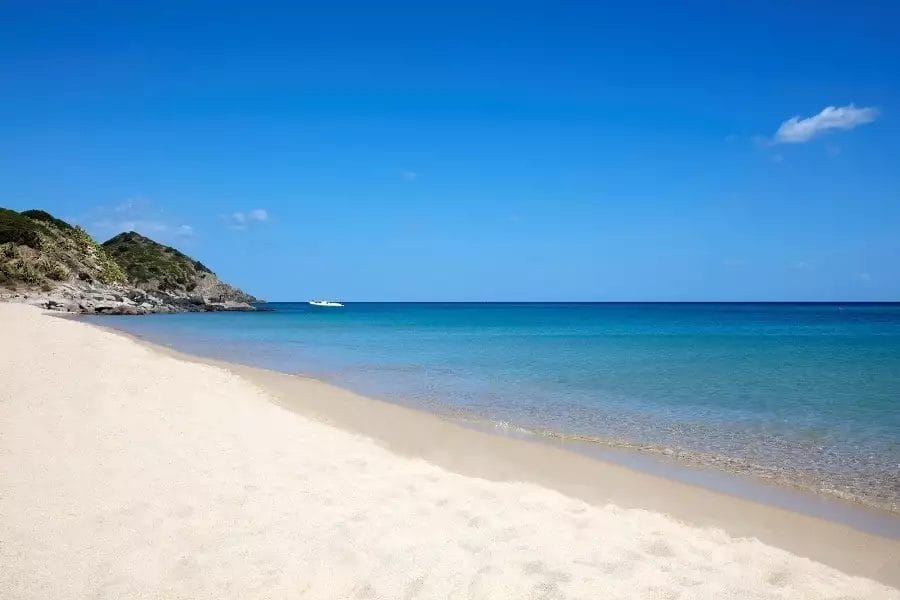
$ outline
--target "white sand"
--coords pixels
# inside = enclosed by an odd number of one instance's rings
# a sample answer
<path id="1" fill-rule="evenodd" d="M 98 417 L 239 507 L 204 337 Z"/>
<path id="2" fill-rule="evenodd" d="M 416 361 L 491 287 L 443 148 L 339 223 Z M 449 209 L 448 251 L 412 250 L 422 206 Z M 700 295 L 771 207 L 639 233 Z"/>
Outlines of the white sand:
<path id="1" fill-rule="evenodd" d="M 503 483 L 455 474 L 421 460 L 397 455 L 371 440 L 304 417 L 271 402 L 263 389 L 227 370 L 168 357 L 123 337 L 77 322 L 46 316 L 30 307 L 0 303 L 0 597 L 5 599 L 62 598 L 753 598 L 900 598 L 898 591 L 749 539 L 735 539 L 718 530 L 690 527 L 660 513 L 587 504 L 530 483 Z"/>

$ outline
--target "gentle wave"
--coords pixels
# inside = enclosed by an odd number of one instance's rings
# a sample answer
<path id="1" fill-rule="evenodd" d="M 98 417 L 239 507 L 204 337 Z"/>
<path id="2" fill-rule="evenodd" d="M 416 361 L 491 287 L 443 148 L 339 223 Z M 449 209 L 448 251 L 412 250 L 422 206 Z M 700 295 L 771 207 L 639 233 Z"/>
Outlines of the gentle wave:
<path id="1" fill-rule="evenodd" d="M 631 442 L 627 440 L 601 436 L 562 432 L 543 428 L 530 428 L 503 420 L 495 420 L 457 411 L 444 413 L 446 418 L 488 429 L 504 435 L 539 437 L 564 443 L 581 443 L 621 450 L 642 452 L 678 461 L 690 466 L 715 469 L 733 474 L 753 477 L 780 485 L 818 494 L 823 494 L 876 509 L 900 514 L 900 488 L 862 486 L 852 477 L 840 482 L 830 482 L 810 476 L 808 472 L 798 469 L 776 468 L 734 457 L 660 445 Z"/>

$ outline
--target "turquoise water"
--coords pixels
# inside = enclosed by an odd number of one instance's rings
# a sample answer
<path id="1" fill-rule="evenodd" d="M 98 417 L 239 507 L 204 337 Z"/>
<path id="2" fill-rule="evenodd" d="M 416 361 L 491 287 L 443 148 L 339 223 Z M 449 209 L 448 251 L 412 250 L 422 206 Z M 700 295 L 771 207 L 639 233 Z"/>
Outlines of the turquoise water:
<path id="1" fill-rule="evenodd" d="M 900 510 L 900 304 L 404 304 L 352 303 L 341 309 L 314 308 L 302 303 L 270 303 L 271 312 L 186 314 L 93 319 L 185 351 L 286 371 L 307 373 L 369 394 L 465 419 L 471 419 L 538 435 L 587 440 L 594 443 L 630 447 L 828 493 L 895 511 Z"/>

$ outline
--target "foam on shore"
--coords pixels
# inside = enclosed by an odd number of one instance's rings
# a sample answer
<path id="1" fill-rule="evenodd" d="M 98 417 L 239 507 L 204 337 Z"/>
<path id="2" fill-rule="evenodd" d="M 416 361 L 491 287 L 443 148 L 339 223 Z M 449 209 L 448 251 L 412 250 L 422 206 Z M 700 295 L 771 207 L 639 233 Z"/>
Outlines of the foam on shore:
<path id="1" fill-rule="evenodd" d="M 735 538 L 719 529 L 692 527 L 658 512 L 589 503 L 531 483 L 496 481 L 454 473 L 425 460 L 399 455 L 373 440 L 288 410 L 264 389 L 233 371 L 163 355 L 124 337 L 76 322 L 49 317 L 30 307 L 0 304 L 0 588 L 6 598 L 236 598 L 259 597 L 363 598 L 900 598 L 899 591 L 871 580 L 853 576 L 749 538 Z M 337 388 L 309 380 L 304 389 L 322 405 L 342 401 Z"/>

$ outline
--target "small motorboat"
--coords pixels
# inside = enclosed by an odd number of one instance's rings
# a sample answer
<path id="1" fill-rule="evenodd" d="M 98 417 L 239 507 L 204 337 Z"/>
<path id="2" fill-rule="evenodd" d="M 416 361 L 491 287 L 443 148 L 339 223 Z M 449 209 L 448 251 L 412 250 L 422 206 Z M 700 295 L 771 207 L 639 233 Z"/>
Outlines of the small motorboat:
<path id="1" fill-rule="evenodd" d="M 324 300 L 312 300 L 308 302 L 309 305 L 321 307 L 343 307 L 344 305 L 339 302 Z"/>

